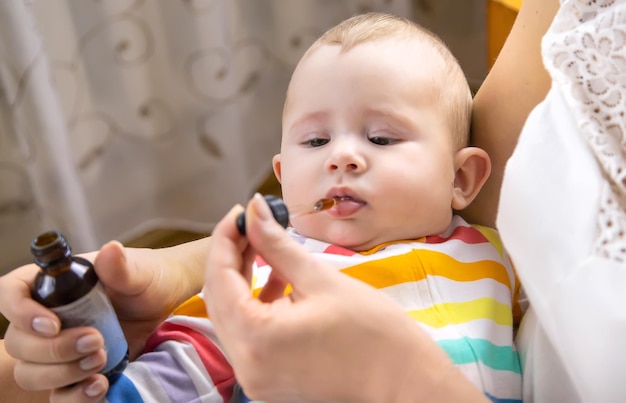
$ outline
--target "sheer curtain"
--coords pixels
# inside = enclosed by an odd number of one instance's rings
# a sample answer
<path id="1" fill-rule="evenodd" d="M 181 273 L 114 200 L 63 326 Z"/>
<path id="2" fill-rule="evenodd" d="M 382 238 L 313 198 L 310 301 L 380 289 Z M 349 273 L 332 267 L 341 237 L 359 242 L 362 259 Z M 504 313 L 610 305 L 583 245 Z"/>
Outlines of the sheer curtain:
<path id="1" fill-rule="evenodd" d="M 281 108 L 290 73 L 304 50 L 325 29 L 354 13 L 370 10 L 387 11 L 411 17 L 409 0 L 297 0 L 0 0 L 0 250 L 0 270 L 6 270 L 29 261 L 29 240 L 39 232 L 55 228 L 65 233 L 76 252 L 94 249 L 109 239 L 126 240 L 156 227 L 206 231 L 236 202 L 244 202 L 270 172 L 270 158 L 279 148 Z"/>

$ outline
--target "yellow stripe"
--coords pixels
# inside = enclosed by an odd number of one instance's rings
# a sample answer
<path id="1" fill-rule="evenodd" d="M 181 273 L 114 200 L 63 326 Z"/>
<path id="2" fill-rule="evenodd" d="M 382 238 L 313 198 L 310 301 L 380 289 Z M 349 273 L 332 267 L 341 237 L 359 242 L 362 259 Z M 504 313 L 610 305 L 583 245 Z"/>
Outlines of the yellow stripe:
<path id="1" fill-rule="evenodd" d="M 477 225 L 472 225 L 472 227 L 479 231 L 497 250 L 501 257 L 504 257 L 504 248 L 501 240 L 497 232 L 493 228 Z"/>
<path id="2" fill-rule="evenodd" d="M 208 314 L 206 310 L 206 306 L 204 301 L 199 295 L 195 295 L 184 302 L 180 305 L 174 310 L 173 315 L 179 315 L 197 317 L 207 318 Z"/>
<path id="3" fill-rule="evenodd" d="M 473 281 L 490 278 L 510 288 L 510 283 L 506 269 L 502 264 L 489 260 L 483 260 L 475 262 L 460 262 L 442 253 L 428 250 L 415 250 L 405 254 L 362 263 L 342 270 L 346 274 L 365 282 L 376 288 L 383 288 L 403 283 L 423 280 L 429 275 L 443 276 L 455 281 Z"/>
<path id="4" fill-rule="evenodd" d="M 390 241 L 380 244 L 369 250 L 359 252 L 360 255 L 367 256 L 372 255 L 378 252 L 388 246 L 392 245 L 396 245 L 402 243 L 413 243 L 418 242 L 425 243 L 427 237 L 421 237 L 417 239 L 412 239 L 400 240 Z"/>
<path id="5" fill-rule="evenodd" d="M 264 287 L 259 287 L 252 290 L 252 295 L 256 298 L 258 298 L 263 288 Z M 285 287 L 284 295 L 289 295 L 292 291 L 293 293 L 293 288 L 290 284 L 286 284 L 288 285 Z"/>
<path id="6" fill-rule="evenodd" d="M 512 326 L 512 316 L 511 307 L 506 304 L 503 304 L 491 298 L 481 298 L 476 300 L 459 303 L 451 303 L 435 304 L 433 307 L 421 310 L 413 310 L 407 312 L 410 317 L 433 328 L 440 328 L 450 324 L 457 324 L 469 322 L 473 320 L 489 318 L 499 325 L 508 326 Z"/>
<path id="7" fill-rule="evenodd" d="M 500 325 L 512 326 L 511 309 L 508 305 L 500 303 L 490 298 L 482 298 L 476 300 L 460 303 L 453 303 L 435 304 L 433 307 L 422 310 L 413 310 L 407 312 L 413 319 L 434 328 L 439 328 L 447 325 L 453 323 L 457 324 L 483 318 L 490 318 Z M 173 313 L 173 315 L 179 315 L 204 318 L 208 317 L 203 299 L 198 295 L 192 297 L 180 305 Z M 256 297 L 261 289 L 256 289 L 254 293 Z M 291 289 L 285 291 L 287 295 Z"/>

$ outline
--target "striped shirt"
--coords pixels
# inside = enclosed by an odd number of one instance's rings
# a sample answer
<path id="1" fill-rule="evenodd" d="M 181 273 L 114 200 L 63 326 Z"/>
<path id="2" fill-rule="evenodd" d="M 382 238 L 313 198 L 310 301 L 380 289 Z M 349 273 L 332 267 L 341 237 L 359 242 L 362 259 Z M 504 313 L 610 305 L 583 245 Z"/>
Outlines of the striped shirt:
<path id="1" fill-rule="evenodd" d="M 520 363 L 513 341 L 513 328 L 521 314 L 518 303 L 519 285 L 512 267 L 495 231 L 489 228 L 468 224 L 456 215 L 447 231 L 441 234 L 418 239 L 385 243 L 365 252 L 357 252 L 298 235 L 293 229 L 288 229 L 292 237 L 306 247 L 312 254 L 330 262 L 347 275 L 364 281 L 392 298 L 442 347 L 464 374 L 494 402 L 521 402 L 522 386 Z M 109 401 L 140 402 L 144 401 L 175 402 L 228 402 L 237 400 L 236 383 L 233 371 L 223 353 L 207 314 L 202 295 L 198 294 L 181 305 L 150 337 L 143 354 L 128 366 L 118 381 L 112 385 L 107 396 Z M 271 268 L 258 257 L 253 270 L 253 289 L 256 294 L 268 279 Z"/>

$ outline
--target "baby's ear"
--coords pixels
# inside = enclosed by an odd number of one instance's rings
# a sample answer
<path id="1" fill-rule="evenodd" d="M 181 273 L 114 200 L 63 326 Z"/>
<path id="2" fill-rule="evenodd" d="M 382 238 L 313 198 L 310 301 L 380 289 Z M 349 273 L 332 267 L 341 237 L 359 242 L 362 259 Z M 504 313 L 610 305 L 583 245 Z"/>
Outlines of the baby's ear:
<path id="1" fill-rule="evenodd" d="M 464 147 L 456 153 L 454 161 L 455 165 L 455 176 L 452 201 L 452 208 L 455 210 L 461 210 L 468 206 L 475 198 L 486 181 L 491 171 L 491 163 L 488 154 L 482 149 L 475 147 Z"/>
<path id="2" fill-rule="evenodd" d="M 281 165 L 280 154 L 275 154 L 272 160 L 272 163 L 273 169 L 275 176 L 279 183 L 281 183 L 282 174 L 281 173 Z"/>

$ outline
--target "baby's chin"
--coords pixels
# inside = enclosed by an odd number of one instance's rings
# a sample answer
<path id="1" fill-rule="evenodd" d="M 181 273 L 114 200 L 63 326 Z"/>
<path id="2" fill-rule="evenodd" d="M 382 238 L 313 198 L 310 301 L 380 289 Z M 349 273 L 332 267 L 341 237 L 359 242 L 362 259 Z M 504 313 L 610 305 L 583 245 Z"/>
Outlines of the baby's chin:
<path id="1" fill-rule="evenodd" d="M 380 246 L 390 242 L 399 241 L 398 234 L 368 234 L 357 228 L 351 228 L 347 225 L 318 228 L 312 228 L 309 226 L 298 226 L 297 224 L 292 226 L 298 234 L 308 238 L 320 241 L 356 252 L 367 252 L 376 249 Z"/>

